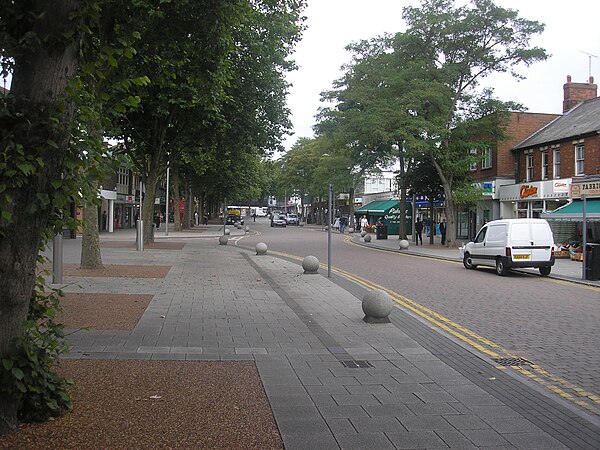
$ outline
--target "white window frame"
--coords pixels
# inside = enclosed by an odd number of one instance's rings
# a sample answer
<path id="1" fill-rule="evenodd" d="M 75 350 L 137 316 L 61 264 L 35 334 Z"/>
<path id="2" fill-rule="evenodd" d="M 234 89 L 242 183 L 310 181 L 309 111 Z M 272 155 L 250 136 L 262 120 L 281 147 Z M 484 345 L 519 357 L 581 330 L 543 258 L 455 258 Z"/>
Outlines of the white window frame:
<path id="1" fill-rule="evenodd" d="M 548 171 L 548 152 L 546 151 L 542 151 L 541 154 L 541 170 L 542 168 L 541 179 L 543 180 L 547 180 L 549 172 Z"/>
<path id="2" fill-rule="evenodd" d="M 473 163 L 470 163 L 470 171 L 475 172 L 473 171 L 477 171 L 477 162 Z M 477 155 L 477 149 L 473 148 L 474 149 L 470 149 L 470 154 L 475 155 Z"/>
<path id="3" fill-rule="evenodd" d="M 526 157 L 526 181 L 529 182 L 533 180 L 534 178 L 534 158 L 533 154 L 527 154 Z"/>
<path id="4" fill-rule="evenodd" d="M 559 149 L 554 149 L 553 152 L 553 178 L 556 179 L 560 178 L 561 153 Z"/>
<path id="5" fill-rule="evenodd" d="M 585 175 L 585 149 L 583 144 L 577 144 L 574 151 L 575 157 L 575 176 Z"/>
<path id="6" fill-rule="evenodd" d="M 491 148 L 487 148 L 483 150 L 484 159 L 482 161 L 482 169 L 491 169 L 492 167 L 492 150 Z"/>

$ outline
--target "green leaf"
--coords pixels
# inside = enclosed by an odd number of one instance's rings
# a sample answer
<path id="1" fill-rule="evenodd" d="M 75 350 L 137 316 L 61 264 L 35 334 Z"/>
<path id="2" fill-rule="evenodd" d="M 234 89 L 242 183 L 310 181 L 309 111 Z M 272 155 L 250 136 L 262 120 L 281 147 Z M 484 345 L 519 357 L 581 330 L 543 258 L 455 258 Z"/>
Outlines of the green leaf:
<path id="1" fill-rule="evenodd" d="M 11 371 L 11 372 L 15 379 L 19 380 L 23 380 L 24 376 L 25 376 L 23 371 L 19 368 L 17 367 L 13 367 Z"/>
<path id="2" fill-rule="evenodd" d="M 6 211 L 2 211 L 2 215 L 1 213 L 3 219 L 9 222 L 12 221 L 12 214 L 10 212 Z"/>
<path id="3" fill-rule="evenodd" d="M 2 359 L 2 363 L 5 370 L 11 370 L 14 364 L 14 360 L 8 359 Z"/>

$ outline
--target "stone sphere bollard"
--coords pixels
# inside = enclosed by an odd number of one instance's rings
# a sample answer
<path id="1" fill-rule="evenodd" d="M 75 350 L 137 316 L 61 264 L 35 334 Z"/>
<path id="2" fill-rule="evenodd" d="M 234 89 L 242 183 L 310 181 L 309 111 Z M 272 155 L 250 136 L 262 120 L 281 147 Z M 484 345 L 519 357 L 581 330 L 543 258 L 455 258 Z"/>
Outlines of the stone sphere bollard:
<path id="1" fill-rule="evenodd" d="M 227 245 L 228 243 L 228 236 L 226 235 L 221 235 L 219 238 L 219 245 Z"/>
<path id="2" fill-rule="evenodd" d="M 367 243 L 371 242 L 371 236 L 370 234 L 366 234 L 363 239 L 364 239 L 364 242 Z"/>
<path id="3" fill-rule="evenodd" d="M 225 229 L 224 231 L 224 235 L 229 235 L 231 234 L 231 230 L 229 229 Z"/>
<path id="4" fill-rule="evenodd" d="M 349 227 L 348 229 L 348 233 L 352 234 L 355 231 L 353 227 Z"/>
<path id="5" fill-rule="evenodd" d="M 401 250 L 405 250 L 409 248 L 409 241 L 404 239 L 399 242 L 399 247 Z"/>
<path id="6" fill-rule="evenodd" d="M 368 323 L 391 323 L 388 317 L 392 310 L 393 306 L 393 301 L 388 293 L 379 289 L 368 292 L 364 297 L 362 303 L 362 309 L 365 314 L 364 321 Z"/>
<path id="7" fill-rule="evenodd" d="M 266 243 L 260 242 L 255 245 L 255 250 L 257 255 L 263 255 L 267 254 L 267 245 L 265 244 Z"/>
<path id="8" fill-rule="evenodd" d="M 361 230 L 360 236 L 364 238 L 367 234 L 367 232 L 363 230 L 362 232 Z"/>
<path id="9" fill-rule="evenodd" d="M 250 227 L 246 225 L 245 227 L 245 231 L 247 234 L 250 230 Z"/>
<path id="10" fill-rule="evenodd" d="M 304 274 L 317 274 L 320 266 L 319 260 L 314 256 L 310 255 L 308 256 L 307 256 L 303 259 L 302 266 L 304 270 Z"/>

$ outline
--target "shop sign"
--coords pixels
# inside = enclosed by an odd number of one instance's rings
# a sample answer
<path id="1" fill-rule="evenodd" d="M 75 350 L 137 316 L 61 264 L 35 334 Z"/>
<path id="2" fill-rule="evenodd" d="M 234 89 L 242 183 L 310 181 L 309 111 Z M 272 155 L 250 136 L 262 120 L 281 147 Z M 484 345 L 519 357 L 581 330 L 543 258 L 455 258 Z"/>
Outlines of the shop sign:
<path id="1" fill-rule="evenodd" d="M 563 181 L 555 181 L 553 184 L 553 192 L 556 193 L 568 193 L 569 188 L 569 184 L 567 182 Z"/>
<path id="2" fill-rule="evenodd" d="M 494 191 L 493 184 L 492 182 L 484 182 L 482 187 L 482 191 L 483 195 L 493 195 Z"/>
<path id="3" fill-rule="evenodd" d="M 600 198 L 600 180 L 574 184 L 571 185 L 571 194 L 572 198 L 581 198 L 582 195 L 584 195 L 588 198 Z"/>
<path id="4" fill-rule="evenodd" d="M 520 187 L 519 198 L 523 199 L 531 197 L 538 197 L 538 188 L 539 187 L 531 185 L 525 184 Z"/>

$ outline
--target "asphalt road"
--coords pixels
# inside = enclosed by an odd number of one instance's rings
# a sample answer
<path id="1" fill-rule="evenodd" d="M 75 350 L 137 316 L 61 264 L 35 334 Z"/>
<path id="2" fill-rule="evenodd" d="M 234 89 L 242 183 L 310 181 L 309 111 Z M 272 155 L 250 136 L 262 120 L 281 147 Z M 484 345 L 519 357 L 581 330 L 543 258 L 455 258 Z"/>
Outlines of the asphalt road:
<path id="1" fill-rule="evenodd" d="M 384 251 L 357 245 L 347 241 L 348 236 L 332 232 L 332 266 L 337 270 L 358 276 L 361 284 L 389 289 L 404 308 L 444 332 L 451 334 L 476 350 L 504 363 L 510 358 L 522 358 L 527 364 L 520 366 L 518 361 L 513 368 L 518 374 L 566 399 L 575 406 L 600 416 L 600 289 L 536 276 L 512 272 L 506 277 L 498 277 L 493 270 L 468 271 L 459 263 Z M 253 247 L 257 242 L 265 242 L 270 250 L 300 257 L 315 255 L 322 264 L 327 262 L 327 233 L 318 228 L 289 226 L 285 228 L 271 228 L 267 219 L 258 218 L 256 223 L 248 222 L 259 235 L 249 235 L 239 241 L 238 245 Z"/>

